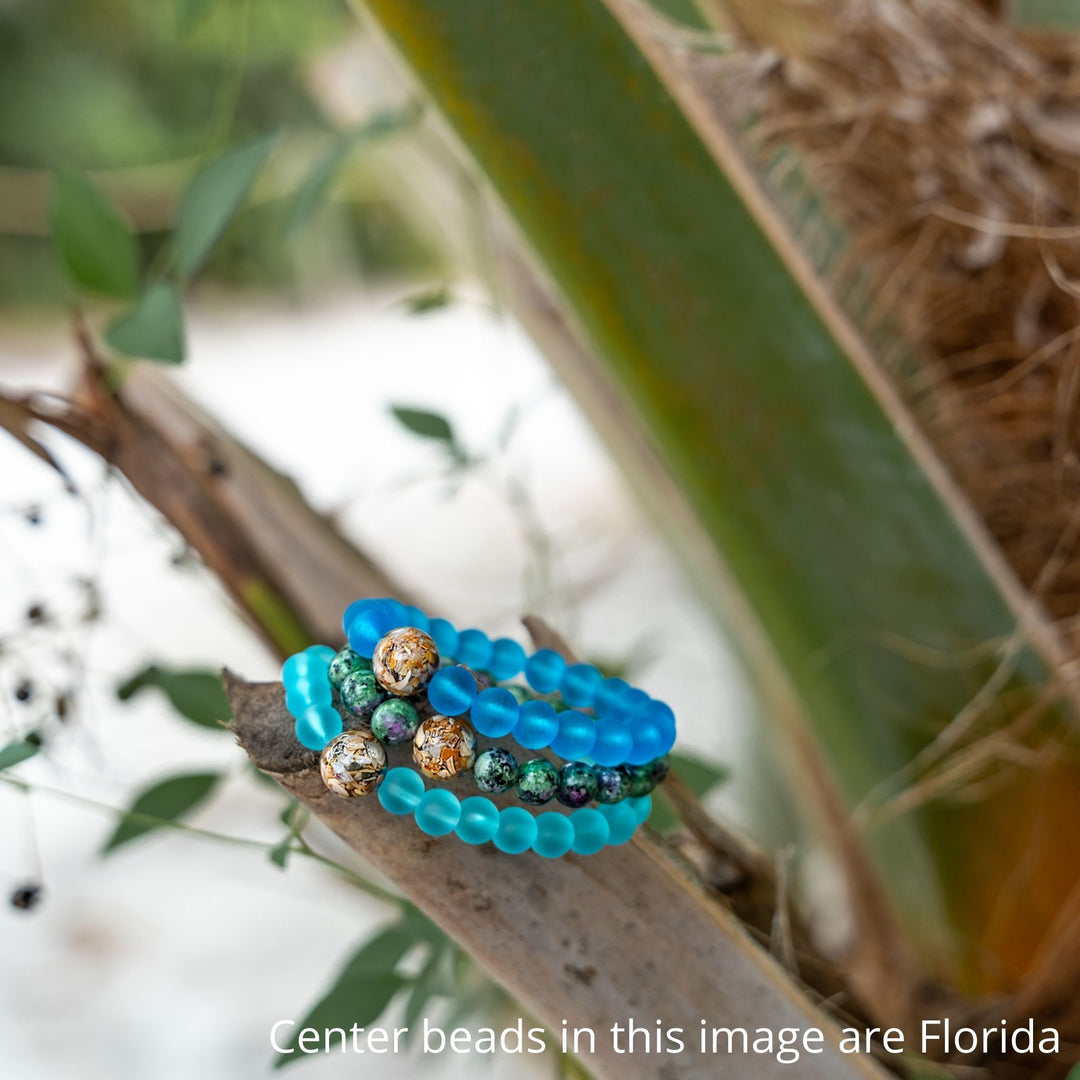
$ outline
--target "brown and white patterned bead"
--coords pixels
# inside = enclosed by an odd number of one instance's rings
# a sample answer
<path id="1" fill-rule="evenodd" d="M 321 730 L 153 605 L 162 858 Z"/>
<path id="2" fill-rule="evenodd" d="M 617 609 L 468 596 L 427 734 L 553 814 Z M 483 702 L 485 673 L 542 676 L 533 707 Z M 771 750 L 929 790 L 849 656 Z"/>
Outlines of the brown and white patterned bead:
<path id="1" fill-rule="evenodd" d="M 461 718 L 436 714 L 420 723 L 413 740 L 413 759 L 421 773 L 432 779 L 450 779 L 472 768 L 476 755 L 476 734 L 470 723 Z"/>
<path id="2" fill-rule="evenodd" d="M 429 634 L 415 627 L 402 627 L 387 633 L 377 644 L 372 657 L 372 668 L 377 682 L 385 691 L 397 696 L 411 696 L 425 687 L 439 667 L 439 653 L 435 642 Z"/>
<path id="3" fill-rule="evenodd" d="M 370 794 L 379 785 L 385 772 L 387 761 L 384 747 L 371 733 L 362 729 L 350 729 L 332 739 L 323 749 L 320 759 L 320 772 L 325 785 L 333 794 L 343 797 L 358 797 Z"/>

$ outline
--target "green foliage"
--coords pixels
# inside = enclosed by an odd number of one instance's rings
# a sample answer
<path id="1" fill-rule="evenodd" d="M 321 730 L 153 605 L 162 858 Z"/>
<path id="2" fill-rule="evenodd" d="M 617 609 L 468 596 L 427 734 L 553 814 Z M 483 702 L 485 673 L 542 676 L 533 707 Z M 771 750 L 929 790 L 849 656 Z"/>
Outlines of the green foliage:
<path id="1" fill-rule="evenodd" d="M 35 739 L 28 738 L 9 743 L 0 750 L 0 772 L 5 770 L 21 763 L 37 754 L 40 748 L 40 742 Z"/>
<path id="2" fill-rule="evenodd" d="M 1010 9 L 1012 20 L 1020 24 L 1049 29 L 1076 30 L 1080 28 L 1080 4 L 1075 0 L 1014 0 Z"/>
<path id="3" fill-rule="evenodd" d="M 673 751 L 669 756 L 672 768 L 699 799 L 703 799 L 716 787 L 729 781 L 731 772 L 726 766 L 713 764 L 697 757 Z M 653 793 L 653 808 L 648 823 L 659 832 L 668 833 L 677 828 L 680 820 L 663 788 L 659 787 Z"/>
<path id="4" fill-rule="evenodd" d="M 105 339 L 112 348 L 128 356 L 172 364 L 181 364 L 185 356 L 185 344 L 182 307 L 176 288 L 168 282 L 157 282 L 149 286 L 134 305 L 111 322 L 105 333 Z"/>
<path id="5" fill-rule="evenodd" d="M 443 309 L 451 303 L 453 298 L 446 286 L 438 286 L 433 288 L 420 291 L 405 298 L 402 303 L 408 313 L 412 315 L 423 315 Z"/>
<path id="6" fill-rule="evenodd" d="M 232 713 L 219 675 L 215 672 L 196 669 L 170 669 L 151 664 L 132 676 L 116 689 L 119 700 L 126 701 L 149 686 L 162 691 L 179 714 L 201 726 L 220 731 L 226 730 L 222 725 L 231 721 Z"/>
<path id="7" fill-rule="evenodd" d="M 227 150 L 197 171 L 185 192 L 179 208 L 174 240 L 176 269 L 183 278 L 189 278 L 200 269 L 214 245 L 243 203 L 265 163 L 276 140 L 277 135 L 265 135 Z"/>
<path id="8" fill-rule="evenodd" d="M 468 454 L 459 442 L 451 424 L 444 416 L 430 411 L 395 405 L 391 409 L 392 414 L 405 429 L 423 438 L 441 443 L 447 451 L 455 465 L 463 466 L 469 463 Z"/>
<path id="9" fill-rule="evenodd" d="M 54 174 L 51 207 L 52 231 L 57 252 L 65 270 L 75 285 L 82 289 L 112 297 L 130 298 L 138 287 L 139 255 L 137 243 L 128 222 L 116 206 L 83 174 L 72 168 L 62 167 Z"/>
<path id="10" fill-rule="evenodd" d="M 103 855 L 147 833 L 177 821 L 203 803 L 221 778 L 218 773 L 195 773 L 175 776 L 143 790 L 136 798 L 129 809 L 121 814 L 118 825 L 102 849 Z"/>

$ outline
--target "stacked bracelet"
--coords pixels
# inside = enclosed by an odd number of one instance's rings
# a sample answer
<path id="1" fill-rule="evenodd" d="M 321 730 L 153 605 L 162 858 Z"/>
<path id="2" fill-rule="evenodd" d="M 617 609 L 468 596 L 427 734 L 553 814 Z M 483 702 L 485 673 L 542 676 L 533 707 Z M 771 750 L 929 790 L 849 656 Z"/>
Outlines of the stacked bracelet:
<path id="1" fill-rule="evenodd" d="M 394 600 L 363 600 L 350 605 L 342 619 L 349 645 L 338 652 L 316 645 L 286 660 L 282 675 L 299 742 L 321 752 L 320 769 L 329 791 L 348 798 L 379 790 L 380 803 L 392 813 L 412 813 L 419 827 L 434 836 L 454 832 L 467 843 L 491 842 L 506 852 L 530 849 L 551 857 L 571 850 L 584 854 L 627 839 L 650 812 L 648 794 L 667 772 L 666 754 L 676 738 L 672 710 L 619 679 L 607 679 L 591 664 L 570 665 L 555 651 L 543 648 L 529 657 L 518 643 L 506 638 L 492 642 L 481 630 L 457 631 L 447 620 L 433 619 Z M 555 798 L 573 812 L 532 815 L 520 808 L 500 809 L 490 800 L 478 795 L 461 801 L 448 789 L 425 790 L 422 776 L 447 780 L 470 771 L 479 790 L 494 794 L 512 789 L 524 803 L 539 806 Z M 502 745 L 477 753 L 476 732 L 495 739 L 511 735 L 528 750 L 547 748 L 569 761 L 560 768 L 540 756 L 521 763 Z M 397 767 L 388 773 L 385 746 L 411 741 L 418 772 Z M 510 680 L 522 672 L 534 693 L 552 695 L 561 712 L 550 701 L 531 699 L 489 682 Z M 367 726 L 346 729 L 334 698 Z M 447 658 L 458 662 L 439 668 Z"/>

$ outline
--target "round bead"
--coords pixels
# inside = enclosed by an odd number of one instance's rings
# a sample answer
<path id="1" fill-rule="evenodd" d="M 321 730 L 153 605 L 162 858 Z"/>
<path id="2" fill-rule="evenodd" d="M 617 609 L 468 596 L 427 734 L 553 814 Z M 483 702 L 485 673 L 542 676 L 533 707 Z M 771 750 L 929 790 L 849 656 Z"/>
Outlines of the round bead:
<path id="1" fill-rule="evenodd" d="M 352 673 L 344 679 L 339 692 L 341 702 L 349 711 L 358 716 L 366 717 L 384 699 L 385 695 L 378 685 L 373 671 L 361 670 Z"/>
<path id="2" fill-rule="evenodd" d="M 492 652 L 488 667 L 492 675 L 498 680 L 503 681 L 511 679 L 518 675 L 524 668 L 527 658 L 525 650 L 517 641 L 509 638 L 499 638 L 492 643 Z"/>
<path id="3" fill-rule="evenodd" d="M 318 674 L 314 673 L 303 675 L 291 680 L 287 688 L 287 695 L 296 698 L 305 700 L 309 704 L 332 704 L 332 690 L 325 672 Z"/>
<path id="4" fill-rule="evenodd" d="M 328 673 L 329 684 L 335 689 L 339 690 L 345 678 L 349 675 L 360 670 L 371 670 L 371 662 L 358 654 L 349 647 L 345 647 L 336 654 L 329 664 Z"/>
<path id="5" fill-rule="evenodd" d="M 423 721 L 417 729 L 413 742 L 413 759 L 422 773 L 432 779 L 450 779 L 471 768 L 476 756 L 476 736 L 470 724 L 463 719 L 436 714 Z"/>
<path id="6" fill-rule="evenodd" d="M 630 798 L 637 798 L 647 795 L 666 777 L 669 767 L 669 758 L 663 756 L 644 764 L 630 766 Z"/>
<path id="7" fill-rule="evenodd" d="M 408 626 L 395 629 L 384 635 L 376 645 L 372 658 L 372 669 L 379 685 L 386 691 L 396 696 L 409 696 L 418 692 L 427 685 L 439 667 L 439 654 L 434 641 L 429 634 L 415 627 Z"/>
<path id="8" fill-rule="evenodd" d="M 596 766 L 595 775 L 597 782 L 597 802 L 604 804 L 614 804 L 620 802 L 629 797 L 631 785 L 631 777 L 628 767 L 621 765 L 614 766 Z"/>
<path id="9" fill-rule="evenodd" d="M 475 676 L 467 668 L 460 666 L 450 666 L 437 671 L 428 685 L 428 700 L 432 708 L 438 712 L 448 716 L 457 716 L 469 710 L 477 696 L 477 688 Z"/>
<path id="10" fill-rule="evenodd" d="M 386 756 L 384 747 L 368 732 L 358 729 L 353 729 L 342 733 L 328 743 L 321 753 L 320 770 L 324 783 L 333 794 L 343 797 L 357 797 L 369 794 L 377 787 L 386 769 Z"/>
<path id="11" fill-rule="evenodd" d="M 631 751 L 627 758 L 628 763 L 634 765 L 643 765 L 661 755 L 662 740 L 660 733 L 656 725 L 651 722 L 643 721 L 632 727 L 632 746 Z"/>
<path id="12" fill-rule="evenodd" d="M 407 625 L 407 615 L 405 607 L 400 602 L 390 599 L 372 600 L 359 608 L 344 628 L 350 647 L 362 656 L 371 657 L 380 639 L 392 630 Z"/>
<path id="13" fill-rule="evenodd" d="M 494 845 L 501 851 L 511 854 L 518 854 L 527 850 L 532 846 L 537 834 L 536 821 L 529 812 L 520 807 L 510 807 L 500 810 L 499 823 L 493 838 Z"/>
<path id="14" fill-rule="evenodd" d="M 620 845 L 628 841 L 637 829 L 639 823 L 634 810 L 627 801 L 614 806 L 604 806 L 599 810 L 606 817 L 610 832 L 608 843 L 613 846 Z"/>
<path id="15" fill-rule="evenodd" d="M 639 825 L 643 823 L 650 815 L 652 808 L 652 800 L 650 796 L 646 795 L 641 797 L 628 800 L 627 804 L 632 810 Z"/>
<path id="16" fill-rule="evenodd" d="M 423 779 L 414 769 L 403 767 L 395 767 L 387 772 L 383 781 L 378 790 L 378 798 L 382 806 L 389 812 L 396 815 L 410 814 L 416 809 L 425 790 Z"/>
<path id="17" fill-rule="evenodd" d="M 282 667 L 281 673 L 283 682 L 301 674 L 311 674 L 325 671 L 326 666 L 333 659 L 334 651 L 327 646 L 311 646 L 306 649 L 287 658 Z"/>
<path id="18" fill-rule="evenodd" d="M 628 727 L 607 717 L 603 717 L 596 722 L 596 739 L 590 755 L 598 765 L 613 765 L 623 763 L 632 747 L 632 734 Z"/>
<path id="19" fill-rule="evenodd" d="M 593 705 L 598 715 L 603 716 L 609 715 L 616 700 L 630 687 L 622 678 L 612 677 L 602 679 L 595 689 Z"/>
<path id="20" fill-rule="evenodd" d="M 428 633 L 430 632 L 430 621 L 424 612 L 415 606 L 405 605 L 406 625 L 412 626 Z"/>
<path id="21" fill-rule="evenodd" d="M 406 700 L 399 698 L 391 698 L 378 705 L 374 710 L 371 717 L 371 729 L 376 738 L 389 745 L 396 745 L 410 741 L 414 736 L 419 723 L 419 719 L 416 709 Z"/>
<path id="22" fill-rule="evenodd" d="M 536 853 L 547 858 L 557 858 L 567 853 L 573 844 L 575 834 L 573 825 L 569 817 L 560 813 L 549 812 L 538 815 L 536 819 L 537 834 L 532 846 Z"/>
<path id="23" fill-rule="evenodd" d="M 519 713 L 519 705 L 513 694 L 505 688 L 492 687 L 481 691 L 477 696 L 471 708 L 470 715 L 473 725 L 479 733 L 491 738 L 500 738 L 511 733 L 517 724 Z"/>
<path id="24" fill-rule="evenodd" d="M 528 701 L 520 706 L 518 719 L 514 729 L 514 736 L 520 745 L 529 749 L 539 749 L 549 746 L 559 729 L 559 716 L 549 703 L 541 701 Z"/>
<path id="25" fill-rule="evenodd" d="M 453 831 L 459 822 L 461 814 L 461 804 L 456 795 L 444 788 L 435 788 L 424 792 L 414 813 L 415 822 L 422 831 L 431 836 L 443 836 Z"/>
<path id="26" fill-rule="evenodd" d="M 569 666 L 564 673 L 561 685 L 561 693 L 567 704 L 581 708 L 591 707 L 595 691 L 602 679 L 601 673 L 593 664 L 578 663 Z"/>
<path id="27" fill-rule="evenodd" d="M 469 844 L 481 844 L 491 840 L 494 836 L 499 824 L 500 817 L 498 809 L 492 801 L 482 796 L 473 796 L 461 801 L 460 820 L 454 831 L 461 840 Z"/>
<path id="28" fill-rule="evenodd" d="M 558 771 L 554 765 L 545 759 L 538 758 L 527 761 L 520 767 L 519 774 L 514 790 L 520 801 L 530 805 L 544 805 L 555 796 L 558 786 Z"/>
<path id="29" fill-rule="evenodd" d="M 576 710 L 566 710 L 558 714 L 559 725 L 557 734 L 551 741 L 550 746 L 553 752 L 564 759 L 571 760 L 583 758 L 591 753 L 595 741 L 596 731 L 596 722 L 590 717 Z"/>
<path id="30" fill-rule="evenodd" d="M 307 707 L 298 715 L 294 726 L 298 741 L 309 750 L 322 751 L 328 742 L 341 734 L 343 727 L 342 720 L 339 714 L 332 706 L 315 704 Z"/>
<path id="31" fill-rule="evenodd" d="M 586 762 L 573 761 L 565 764 L 559 769 L 556 796 L 559 802 L 572 809 L 578 809 L 587 806 L 597 795 L 597 783 L 593 767 Z"/>
<path id="32" fill-rule="evenodd" d="M 467 629 L 460 632 L 456 657 L 458 662 L 472 668 L 487 669 L 491 661 L 493 653 L 493 646 L 487 635 L 479 629 Z"/>
<path id="33" fill-rule="evenodd" d="M 666 703 L 653 700 L 644 712 L 644 721 L 655 725 L 660 734 L 660 748 L 659 753 L 664 754 L 668 753 L 674 745 L 676 738 L 676 723 L 673 711 Z"/>
<path id="34" fill-rule="evenodd" d="M 595 854 L 607 844 L 610 834 L 610 829 L 607 820 L 601 812 L 595 809 L 588 808 L 577 811 L 570 817 L 574 832 L 573 851 L 578 854 L 587 855 Z"/>
<path id="35" fill-rule="evenodd" d="M 514 755 L 503 747 L 496 746 L 483 751 L 476 759 L 473 769 L 474 782 L 480 790 L 490 794 L 496 794 L 506 791 L 516 783 L 519 773 L 518 763 Z"/>
<path id="36" fill-rule="evenodd" d="M 614 719 L 633 724 L 637 721 L 644 711 L 650 704 L 651 700 L 645 692 L 635 687 L 629 687 L 616 698 L 606 714 Z"/>
<path id="37" fill-rule="evenodd" d="M 448 620 L 440 618 L 432 618 L 429 623 L 428 631 L 436 643 L 440 656 L 444 659 L 456 658 L 459 636 L 458 632 Z"/>
<path id="38" fill-rule="evenodd" d="M 551 649 L 540 649 L 527 660 L 525 667 L 525 676 L 528 683 L 536 692 L 545 694 L 555 692 L 559 687 L 568 664 L 560 654 Z"/>

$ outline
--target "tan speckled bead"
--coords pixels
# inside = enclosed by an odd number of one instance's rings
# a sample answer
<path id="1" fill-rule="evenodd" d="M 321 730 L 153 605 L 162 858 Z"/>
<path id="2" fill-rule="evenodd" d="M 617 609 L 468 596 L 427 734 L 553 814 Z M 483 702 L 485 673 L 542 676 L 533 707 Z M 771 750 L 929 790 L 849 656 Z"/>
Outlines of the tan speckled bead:
<path id="1" fill-rule="evenodd" d="M 450 779 L 472 768 L 476 755 L 476 735 L 471 725 L 463 719 L 436 714 L 423 721 L 417 729 L 413 742 L 413 758 L 420 771 L 426 776 L 433 779 Z"/>
<path id="2" fill-rule="evenodd" d="M 370 794 L 380 783 L 385 772 L 387 760 L 384 747 L 372 734 L 361 729 L 352 729 L 344 732 L 329 742 L 323 750 L 320 759 L 320 770 L 324 783 L 333 794 L 343 797 L 358 797 Z"/>
<path id="3" fill-rule="evenodd" d="M 402 627 L 387 633 L 376 645 L 372 659 L 372 668 L 377 682 L 385 691 L 397 696 L 411 696 L 425 687 L 439 667 L 439 655 L 436 644 L 430 635 L 415 627 Z"/>

